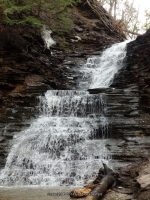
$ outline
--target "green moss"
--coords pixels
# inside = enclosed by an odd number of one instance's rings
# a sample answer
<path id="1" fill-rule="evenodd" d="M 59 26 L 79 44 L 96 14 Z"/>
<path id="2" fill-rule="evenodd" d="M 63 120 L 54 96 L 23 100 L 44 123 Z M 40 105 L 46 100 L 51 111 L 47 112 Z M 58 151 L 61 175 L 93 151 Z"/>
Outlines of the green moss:
<path id="1" fill-rule="evenodd" d="M 69 17 L 69 14 L 63 13 L 59 15 L 59 18 L 60 24 L 64 25 L 62 26 L 64 27 L 61 26 L 61 29 L 62 27 L 64 31 L 72 30 L 71 29 L 73 25 L 72 19 Z"/>
<path id="2" fill-rule="evenodd" d="M 25 19 L 19 20 L 13 20 L 7 17 L 4 22 L 9 25 L 11 26 L 16 25 L 20 25 L 18 24 L 23 25 L 28 25 L 39 28 L 42 27 L 43 24 L 42 21 L 34 17 L 30 16 L 28 17 L 23 18 Z"/>
<path id="3" fill-rule="evenodd" d="M 56 32 L 69 32 L 72 28 L 73 23 L 71 17 L 69 9 L 69 7 L 76 3 L 77 3 L 81 0 L 0 0 L 0 7 L 3 7 L 5 19 L 4 17 L 4 23 L 11 25 L 18 24 L 24 24 L 22 25 L 28 24 L 32 26 L 37 26 L 39 27 L 43 25 L 41 24 L 46 24 L 50 26 L 50 28 Z M 46 13 L 49 19 L 45 23 L 41 18 L 41 13 Z"/>
<path id="4" fill-rule="evenodd" d="M 6 15 L 15 13 L 16 11 L 18 13 L 30 11 L 31 9 L 29 5 L 21 6 L 14 6 L 16 5 L 9 7 L 5 10 L 4 14 L 5 12 Z"/>
<path id="5" fill-rule="evenodd" d="M 66 41 L 65 37 L 62 37 L 58 39 L 60 47 L 60 48 L 64 50 L 66 54 L 67 53 L 70 52 L 70 44 Z"/>
<path id="6" fill-rule="evenodd" d="M 30 16 L 29 16 L 25 18 L 26 19 L 22 21 L 21 24 L 25 24 L 23 25 L 28 24 L 29 24 L 29 25 L 37 27 L 41 27 L 43 23 L 40 19 Z"/>

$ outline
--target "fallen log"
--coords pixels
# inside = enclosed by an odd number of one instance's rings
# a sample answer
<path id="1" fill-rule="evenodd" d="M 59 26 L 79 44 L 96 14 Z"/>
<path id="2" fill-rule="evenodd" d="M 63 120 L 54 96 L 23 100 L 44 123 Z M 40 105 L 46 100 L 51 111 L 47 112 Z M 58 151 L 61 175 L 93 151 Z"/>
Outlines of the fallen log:
<path id="1" fill-rule="evenodd" d="M 87 196 L 86 200 L 100 200 L 105 194 L 110 187 L 114 185 L 115 181 L 115 177 L 114 176 L 110 174 L 111 175 L 106 175 L 102 180 L 100 184 L 98 184 L 95 188 L 90 194 L 91 195 Z"/>
<path id="2" fill-rule="evenodd" d="M 122 30 L 125 32 L 129 34 L 136 35 L 137 36 L 142 35 L 140 33 L 128 30 Z"/>
<path id="3" fill-rule="evenodd" d="M 86 197 L 86 200 L 97 200 L 101 199 L 110 187 L 116 182 L 116 178 L 115 174 L 112 169 L 108 168 L 104 163 L 103 165 L 104 169 L 100 169 L 97 177 L 92 183 L 87 185 L 80 189 L 76 189 L 72 191 L 71 190 L 70 197 L 75 198 L 79 198 Z"/>
<path id="4" fill-rule="evenodd" d="M 78 189 L 74 189 L 74 190 L 70 192 L 70 197 L 73 198 L 80 198 L 87 197 L 90 193 L 92 190 L 92 188 L 88 188 L 84 187 L 85 188 Z"/>

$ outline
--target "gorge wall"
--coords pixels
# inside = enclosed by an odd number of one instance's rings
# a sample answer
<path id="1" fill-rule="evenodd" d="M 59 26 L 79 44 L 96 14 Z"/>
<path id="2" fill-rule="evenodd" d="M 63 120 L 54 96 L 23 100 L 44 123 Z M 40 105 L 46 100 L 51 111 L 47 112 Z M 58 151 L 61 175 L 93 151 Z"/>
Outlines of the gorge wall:
<path id="1" fill-rule="evenodd" d="M 140 87 L 139 88 L 141 96 L 141 106 L 144 111 L 148 113 L 150 112 L 150 30 L 149 30 L 144 34 L 142 35 L 137 37 L 137 39 L 129 44 L 127 48 L 127 61 L 126 59 L 127 65 L 127 70 L 131 72 L 133 78 L 132 81 L 138 83 L 136 84 Z"/>
<path id="2" fill-rule="evenodd" d="M 122 70 L 117 76 L 112 86 L 116 86 L 120 88 L 127 88 L 125 87 L 131 88 L 131 89 L 136 87 L 138 89 L 139 97 L 139 108 L 141 120 L 141 125 L 143 125 L 143 130 L 145 126 L 147 129 L 146 134 L 150 135 L 149 134 L 149 128 L 150 120 L 149 122 L 150 102 L 150 30 L 148 30 L 145 34 L 138 36 L 135 40 L 128 43 L 127 48 L 127 53 L 125 61 L 125 66 Z"/>
<path id="3" fill-rule="evenodd" d="M 120 89 L 124 91 L 128 92 L 128 96 L 132 95 L 132 97 L 136 96 L 138 100 L 138 104 L 137 111 L 135 112 L 127 112 L 125 116 L 129 118 L 124 121 L 125 122 L 127 120 L 134 119 L 136 123 L 131 125 L 131 130 L 128 129 L 127 132 L 128 133 L 131 131 L 132 134 L 138 137 L 141 137 L 141 142 L 144 138 L 145 141 L 149 139 L 150 133 L 150 79 L 150 32 L 149 30 L 144 34 L 139 36 L 133 41 L 127 44 L 127 54 L 125 60 L 124 59 L 125 66 L 116 77 L 112 86 L 113 87 Z M 147 143 L 146 147 L 147 151 L 147 156 L 149 156 L 149 146 Z M 136 101 L 137 100 L 133 100 L 131 104 L 133 108 Z M 136 152 L 136 155 L 140 154 L 138 153 Z M 148 138 L 145 140 L 144 137 Z M 142 151 L 141 149 L 140 152 Z"/>

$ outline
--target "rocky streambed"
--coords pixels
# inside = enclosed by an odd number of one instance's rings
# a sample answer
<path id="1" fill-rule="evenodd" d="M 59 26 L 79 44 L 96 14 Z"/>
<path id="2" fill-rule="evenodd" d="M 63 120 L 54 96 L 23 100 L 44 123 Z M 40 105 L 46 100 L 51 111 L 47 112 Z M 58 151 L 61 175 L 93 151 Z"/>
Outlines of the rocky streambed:
<path id="1" fill-rule="evenodd" d="M 108 190 L 108 191 L 103 199 L 108 200 L 127 200 L 131 199 L 144 200 L 149 200 L 150 192 L 149 184 L 150 176 L 149 172 L 150 168 L 150 164 L 149 161 L 143 161 L 142 163 L 138 163 L 121 169 L 120 174 L 120 181 L 119 186 L 114 186 L 112 189 Z M 64 187 L 13 187 L 3 187 L 5 188 L 0 188 L 0 196 L 1 200 L 31 200 L 29 199 L 36 200 L 46 200 L 50 199 L 50 200 L 55 198 L 57 200 L 61 199 L 61 200 L 65 199 L 69 200 L 73 199 L 69 196 L 70 191 L 74 188 Z M 88 198 L 82 198 L 84 200 Z"/>

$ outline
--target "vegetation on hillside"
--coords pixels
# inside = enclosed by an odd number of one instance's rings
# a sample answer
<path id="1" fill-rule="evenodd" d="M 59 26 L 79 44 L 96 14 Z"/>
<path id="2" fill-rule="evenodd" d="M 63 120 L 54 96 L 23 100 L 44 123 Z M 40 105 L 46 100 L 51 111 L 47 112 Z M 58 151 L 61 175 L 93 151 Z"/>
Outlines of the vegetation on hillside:
<path id="1" fill-rule="evenodd" d="M 134 6 L 134 1 L 124 0 L 99 0 L 100 4 L 106 8 L 111 16 L 118 22 L 127 36 L 134 37 L 134 35 L 138 35 L 139 29 L 139 21 L 138 17 L 139 13 L 137 9 Z"/>
<path id="2" fill-rule="evenodd" d="M 145 30 L 145 31 L 149 29 L 150 27 L 150 12 L 147 10 L 145 10 L 145 19 L 143 15 L 143 20 L 146 22 L 141 22 L 140 19 L 140 11 L 135 5 L 135 1 L 133 0 L 98 0 L 98 1 L 100 4 L 101 5 L 106 8 L 106 9 L 109 13 L 120 25 L 127 36 L 133 38 L 138 35 L 141 31 Z"/>
<path id="3" fill-rule="evenodd" d="M 150 29 L 150 11 L 148 10 L 146 10 L 145 13 L 145 22 L 143 28 L 143 29 L 147 30 Z"/>
<path id="4" fill-rule="evenodd" d="M 70 29 L 72 24 L 72 21 L 70 16 L 69 7 L 79 2 L 79 0 L 0 0 L 0 9 L 1 23 L 3 23 L 11 25 L 17 25 L 19 24 L 26 25 L 26 24 L 34 26 L 39 27 L 46 23 L 53 29 L 55 29 L 65 31 Z"/>

